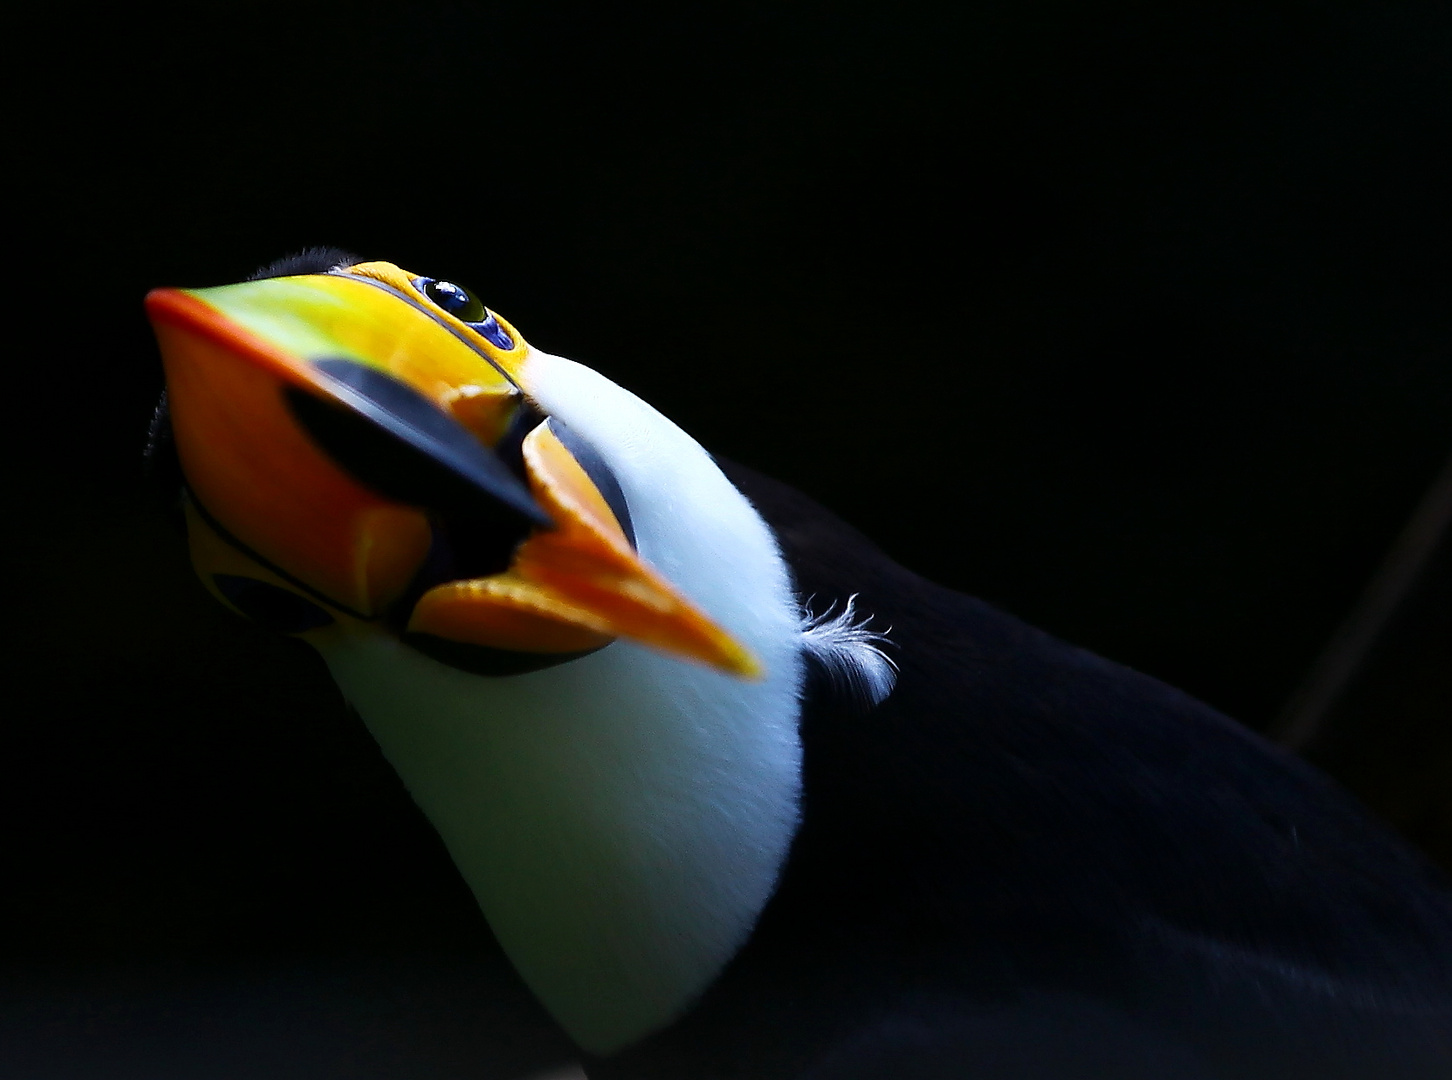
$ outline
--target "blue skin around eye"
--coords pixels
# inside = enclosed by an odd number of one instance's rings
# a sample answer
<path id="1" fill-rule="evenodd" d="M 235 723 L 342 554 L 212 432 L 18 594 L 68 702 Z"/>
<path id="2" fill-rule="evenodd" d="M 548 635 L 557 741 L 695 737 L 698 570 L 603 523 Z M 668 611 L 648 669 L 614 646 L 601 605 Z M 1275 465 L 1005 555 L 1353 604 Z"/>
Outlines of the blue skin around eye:
<path id="1" fill-rule="evenodd" d="M 499 348 L 507 350 L 514 348 L 514 342 L 498 323 L 494 316 L 490 313 L 483 322 L 477 322 L 469 324 Z"/>

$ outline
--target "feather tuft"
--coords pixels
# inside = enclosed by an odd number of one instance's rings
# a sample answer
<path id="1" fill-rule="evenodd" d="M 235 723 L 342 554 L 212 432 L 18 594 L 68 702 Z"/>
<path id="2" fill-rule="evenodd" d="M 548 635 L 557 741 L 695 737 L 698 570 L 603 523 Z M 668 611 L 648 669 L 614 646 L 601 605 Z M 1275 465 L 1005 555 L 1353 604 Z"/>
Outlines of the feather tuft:
<path id="1" fill-rule="evenodd" d="M 858 594 L 852 594 L 840 608 L 834 600 L 822 614 L 813 614 L 810 597 L 801 606 L 801 636 L 805 654 L 835 690 L 866 708 L 877 706 L 890 695 L 896 683 L 898 666 L 884 651 L 883 646 L 892 645 L 887 632 L 869 630 L 870 614 L 859 619 L 855 604 Z"/>

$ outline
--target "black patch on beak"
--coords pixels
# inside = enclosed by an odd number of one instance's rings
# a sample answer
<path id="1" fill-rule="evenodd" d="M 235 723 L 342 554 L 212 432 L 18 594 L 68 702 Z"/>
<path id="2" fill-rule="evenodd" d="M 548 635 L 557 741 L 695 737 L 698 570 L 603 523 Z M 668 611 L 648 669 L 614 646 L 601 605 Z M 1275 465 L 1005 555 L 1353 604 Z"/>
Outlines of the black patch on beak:
<path id="1" fill-rule="evenodd" d="M 449 517 L 491 519 L 548 528 L 554 524 L 523 483 L 492 450 L 478 442 L 469 431 L 424 396 L 397 379 L 365 365 L 347 359 L 323 359 L 312 364 L 331 381 L 332 401 L 290 389 L 287 400 L 296 417 L 321 448 L 358 480 L 391 500 L 435 510 Z"/>
<path id="2" fill-rule="evenodd" d="M 534 499 L 524 482 L 495 452 L 477 441 L 473 434 L 417 391 L 387 374 L 348 359 L 314 360 L 313 366 L 328 377 L 333 395 L 329 398 L 290 388 L 285 395 L 294 417 L 319 447 L 356 480 L 388 499 L 432 511 L 448 554 L 449 572 L 453 577 L 480 576 L 505 570 L 515 549 L 535 527 L 552 528 L 553 521 Z"/>
<path id="3" fill-rule="evenodd" d="M 284 634 L 295 634 L 329 625 L 334 622 L 333 616 L 320 606 L 290 591 L 256 579 L 237 575 L 215 574 L 212 579 L 219 592 L 237 609 L 253 621 L 267 629 Z"/>
<path id="4" fill-rule="evenodd" d="M 503 677 L 525 674 L 574 661 L 599 650 L 605 645 L 581 651 L 550 653 L 527 652 L 494 648 L 449 640 L 430 634 L 411 632 L 401 635 L 405 644 L 445 665 L 477 675 Z"/>

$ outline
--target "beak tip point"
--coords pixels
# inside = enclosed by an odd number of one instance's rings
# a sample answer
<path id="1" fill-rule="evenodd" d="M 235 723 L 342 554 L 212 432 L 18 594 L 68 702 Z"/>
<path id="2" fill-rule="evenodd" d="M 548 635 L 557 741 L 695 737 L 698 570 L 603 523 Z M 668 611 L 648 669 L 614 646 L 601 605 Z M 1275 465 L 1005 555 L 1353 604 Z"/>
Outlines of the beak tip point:
<path id="1" fill-rule="evenodd" d="M 753 654 L 743 648 L 737 653 L 728 658 L 723 666 L 728 673 L 747 681 L 756 682 L 763 681 L 766 677 L 766 670 Z"/>

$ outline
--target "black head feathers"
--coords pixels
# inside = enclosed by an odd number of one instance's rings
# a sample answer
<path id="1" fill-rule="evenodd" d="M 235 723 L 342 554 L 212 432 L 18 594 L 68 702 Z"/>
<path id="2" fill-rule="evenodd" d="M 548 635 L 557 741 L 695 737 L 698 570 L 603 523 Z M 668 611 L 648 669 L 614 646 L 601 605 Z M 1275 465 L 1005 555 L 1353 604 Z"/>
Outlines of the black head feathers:
<path id="1" fill-rule="evenodd" d="M 313 246 L 294 254 L 282 257 L 261 268 L 248 277 L 248 282 L 270 278 L 325 273 L 338 268 L 355 264 L 364 260 L 340 247 Z"/>

